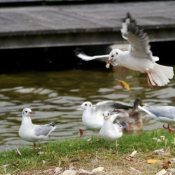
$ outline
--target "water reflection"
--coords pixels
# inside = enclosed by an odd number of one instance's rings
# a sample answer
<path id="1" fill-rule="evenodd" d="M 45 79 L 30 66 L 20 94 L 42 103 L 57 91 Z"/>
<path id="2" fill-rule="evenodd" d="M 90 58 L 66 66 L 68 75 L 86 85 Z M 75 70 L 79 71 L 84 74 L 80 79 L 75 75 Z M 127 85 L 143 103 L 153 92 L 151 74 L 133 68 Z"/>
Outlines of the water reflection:
<path id="1" fill-rule="evenodd" d="M 85 129 L 81 121 L 82 111 L 77 111 L 76 108 L 85 101 L 90 101 L 94 104 L 103 100 L 120 100 L 131 104 L 139 96 L 145 102 L 150 104 L 173 105 L 175 101 L 174 97 L 175 91 L 175 84 L 173 80 L 171 82 L 167 87 L 156 88 L 152 91 L 147 87 L 145 74 L 136 74 L 129 71 L 120 71 L 120 73 L 114 72 L 107 70 L 103 72 L 99 71 L 75 70 L 69 70 L 71 71 L 35 73 L 36 72 L 30 73 L 0 75 L 1 84 L 0 85 L 0 116 L 1 120 L 0 125 L 0 151 L 6 149 L 12 149 L 19 146 L 31 144 L 20 139 L 18 135 L 18 132 L 21 121 L 21 112 L 23 108 L 28 107 L 35 111 L 35 115 L 32 118 L 33 122 L 38 124 L 43 123 L 43 124 L 48 123 L 51 121 L 58 121 L 59 123 L 58 127 L 51 135 L 51 140 L 56 140 L 78 136 L 77 132 L 79 128 L 83 129 L 86 136 L 91 135 L 92 132 Z M 149 120 L 144 122 L 144 130 L 150 130 L 162 127 L 162 123 L 157 122 L 153 120 Z M 117 84 L 116 78 L 121 79 L 128 82 L 131 87 L 131 91 L 124 90 Z"/>

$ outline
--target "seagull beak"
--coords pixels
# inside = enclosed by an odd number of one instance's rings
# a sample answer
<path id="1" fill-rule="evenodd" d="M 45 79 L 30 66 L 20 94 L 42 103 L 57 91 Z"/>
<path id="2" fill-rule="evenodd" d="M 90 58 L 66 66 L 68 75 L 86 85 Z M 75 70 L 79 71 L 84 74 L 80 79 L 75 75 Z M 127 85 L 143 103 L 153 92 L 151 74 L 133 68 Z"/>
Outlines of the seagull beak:
<path id="1" fill-rule="evenodd" d="M 140 105 L 143 106 L 145 105 L 143 101 Z"/>
<path id="2" fill-rule="evenodd" d="M 106 68 L 109 68 L 110 64 L 112 63 L 113 59 L 109 59 L 111 60 L 108 60 L 106 64 Z"/>
<path id="3" fill-rule="evenodd" d="M 109 118 L 106 116 L 104 116 L 104 120 L 107 120 Z"/>
<path id="4" fill-rule="evenodd" d="M 75 110 L 83 110 L 82 106 L 77 106 L 79 107 Z"/>
<path id="5" fill-rule="evenodd" d="M 35 113 L 32 111 L 30 112 L 28 113 L 32 115 Z"/>

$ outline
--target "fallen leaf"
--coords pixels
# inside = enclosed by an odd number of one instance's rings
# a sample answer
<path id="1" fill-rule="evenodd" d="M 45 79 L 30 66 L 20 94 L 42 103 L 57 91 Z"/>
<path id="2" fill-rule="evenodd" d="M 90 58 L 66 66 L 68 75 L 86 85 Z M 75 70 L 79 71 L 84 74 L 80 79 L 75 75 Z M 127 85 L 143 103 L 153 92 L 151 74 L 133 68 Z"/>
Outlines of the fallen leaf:
<path id="1" fill-rule="evenodd" d="M 79 129 L 79 137 L 81 138 L 83 135 L 83 130 L 81 129 Z"/>
<path id="2" fill-rule="evenodd" d="M 170 163 L 171 165 L 171 162 L 170 161 L 166 161 L 168 162 L 163 163 L 162 167 L 163 169 L 167 169 Z"/>
<path id="3" fill-rule="evenodd" d="M 168 147 L 164 152 L 164 149 L 161 149 L 153 151 L 155 154 L 162 155 L 170 155 L 170 148 Z"/>
<path id="4" fill-rule="evenodd" d="M 78 175 L 92 175 L 94 173 L 83 169 L 79 169 L 78 173 L 80 174 Z"/>
<path id="5" fill-rule="evenodd" d="M 164 169 L 162 169 L 162 170 L 155 174 L 156 175 L 164 175 L 168 172 Z"/>
<path id="6" fill-rule="evenodd" d="M 87 141 L 87 142 L 91 141 L 91 139 L 90 137 Z"/>
<path id="7" fill-rule="evenodd" d="M 124 81 L 116 79 L 119 83 L 121 87 L 126 89 L 129 90 L 130 90 L 130 88 L 129 84 Z"/>
<path id="8" fill-rule="evenodd" d="M 148 153 L 144 156 L 150 156 L 154 154 L 154 152 L 152 151 Z"/>
<path id="9" fill-rule="evenodd" d="M 128 156 L 133 157 L 134 157 L 134 155 L 138 152 L 135 150 Z"/>
<path id="10" fill-rule="evenodd" d="M 5 168 L 11 165 L 12 164 L 8 164 L 0 166 L 0 168 Z"/>
<path id="11" fill-rule="evenodd" d="M 154 163 L 159 164 L 163 163 L 163 161 L 162 160 L 154 159 L 149 159 L 148 158 L 147 163 L 152 164 L 156 164 Z"/>
<path id="12" fill-rule="evenodd" d="M 18 149 L 16 149 L 15 151 L 20 157 L 22 155 Z"/>
<path id="13" fill-rule="evenodd" d="M 66 170 L 60 175 L 76 175 L 77 172 L 74 170 Z"/>
<path id="14" fill-rule="evenodd" d="M 57 167 L 54 169 L 54 173 L 59 174 L 62 172 L 62 168 L 61 167 Z"/>
<path id="15" fill-rule="evenodd" d="M 165 136 L 160 136 L 160 138 L 163 142 L 165 140 Z"/>
<path id="16" fill-rule="evenodd" d="M 42 160 L 42 163 L 45 164 L 46 163 L 45 160 Z"/>
<path id="17" fill-rule="evenodd" d="M 137 152 L 135 149 L 130 155 L 126 157 L 127 160 L 132 161 L 133 161 L 133 158 L 134 156 Z"/>
<path id="18" fill-rule="evenodd" d="M 99 167 L 92 170 L 93 173 L 100 172 L 104 170 L 104 167 Z"/>

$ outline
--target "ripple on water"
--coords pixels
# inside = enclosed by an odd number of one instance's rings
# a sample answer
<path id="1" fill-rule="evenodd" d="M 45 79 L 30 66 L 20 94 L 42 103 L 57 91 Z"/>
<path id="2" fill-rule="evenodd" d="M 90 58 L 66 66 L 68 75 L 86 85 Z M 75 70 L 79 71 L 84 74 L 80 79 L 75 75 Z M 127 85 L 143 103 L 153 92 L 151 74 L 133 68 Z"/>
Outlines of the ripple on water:
<path id="1" fill-rule="evenodd" d="M 33 73 L 25 73 L 1 76 L 0 77 L 1 81 L 0 88 L 0 97 L 1 101 L 0 106 L 0 130 L 1 134 L 0 139 L 0 150 L 13 149 L 25 145 L 32 145 L 32 143 L 27 142 L 19 138 L 18 132 L 21 122 L 21 113 L 24 107 L 28 107 L 35 111 L 35 115 L 31 116 L 34 123 L 39 124 L 44 124 L 49 123 L 52 121 L 58 121 L 58 127 L 51 135 L 51 140 L 61 140 L 72 137 L 78 137 L 78 129 L 80 128 L 84 130 L 84 136 L 90 136 L 95 134 L 91 131 L 87 130 L 83 125 L 81 119 L 82 115 L 82 111 L 76 111 L 77 107 L 86 101 L 90 101 L 94 104 L 103 100 L 119 100 L 127 103 L 132 104 L 135 99 L 139 97 L 145 102 L 152 105 L 158 104 L 171 105 L 175 102 L 174 96 L 175 92 L 175 83 L 171 82 L 167 87 L 155 88 L 152 92 L 147 86 L 145 76 L 139 75 L 134 76 L 126 73 L 121 79 L 130 84 L 131 88 L 131 91 L 125 90 L 117 83 L 116 78 L 121 80 L 120 74 L 115 74 L 104 72 L 95 71 L 91 70 L 92 71 L 69 70 L 71 71 L 55 72 Z M 144 130 L 150 130 L 162 127 L 162 123 L 157 122 L 151 119 L 144 121 Z M 49 138 L 42 142 L 48 142 Z"/>

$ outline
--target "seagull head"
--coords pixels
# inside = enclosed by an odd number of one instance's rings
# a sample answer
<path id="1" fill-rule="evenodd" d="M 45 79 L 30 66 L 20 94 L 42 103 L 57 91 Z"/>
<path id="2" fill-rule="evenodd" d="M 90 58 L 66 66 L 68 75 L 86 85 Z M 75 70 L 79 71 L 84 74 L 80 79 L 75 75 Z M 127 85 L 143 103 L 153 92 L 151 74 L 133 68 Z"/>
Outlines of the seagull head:
<path id="1" fill-rule="evenodd" d="M 92 103 L 90 102 L 85 102 L 80 106 L 78 106 L 77 110 L 82 110 L 91 109 L 92 107 Z"/>
<path id="2" fill-rule="evenodd" d="M 110 112 L 108 111 L 104 111 L 103 114 L 104 120 L 108 120 L 110 117 Z"/>
<path id="3" fill-rule="evenodd" d="M 118 49 L 114 49 L 110 52 L 108 60 L 106 65 L 110 65 L 110 64 L 114 66 L 117 66 L 118 65 L 118 61 L 117 63 L 119 56 L 119 55 L 122 51 Z"/>
<path id="4" fill-rule="evenodd" d="M 23 108 L 22 115 L 27 117 L 34 114 L 34 112 L 29 108 L 25 108 L 24 110 Z"/>

